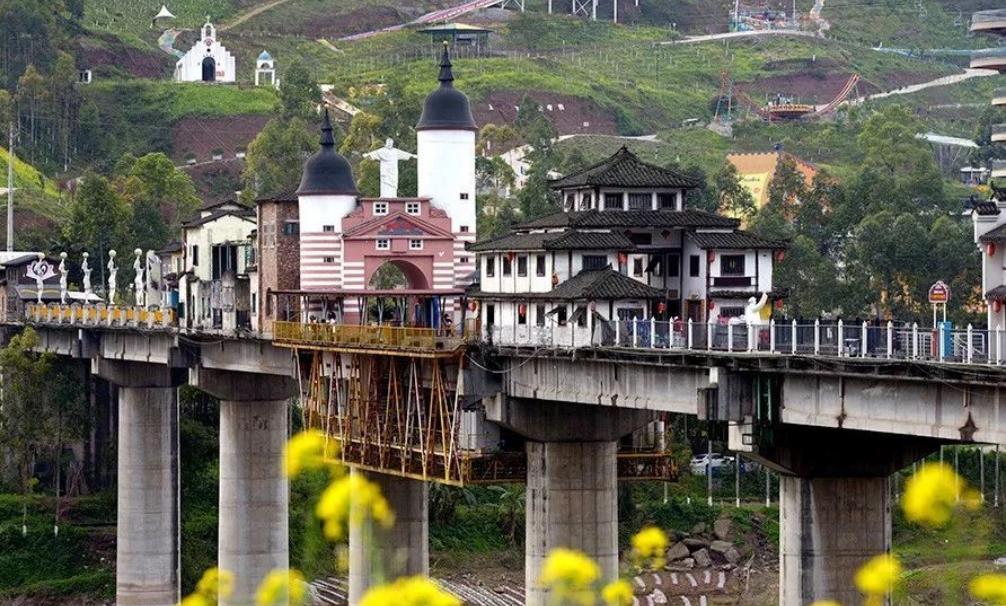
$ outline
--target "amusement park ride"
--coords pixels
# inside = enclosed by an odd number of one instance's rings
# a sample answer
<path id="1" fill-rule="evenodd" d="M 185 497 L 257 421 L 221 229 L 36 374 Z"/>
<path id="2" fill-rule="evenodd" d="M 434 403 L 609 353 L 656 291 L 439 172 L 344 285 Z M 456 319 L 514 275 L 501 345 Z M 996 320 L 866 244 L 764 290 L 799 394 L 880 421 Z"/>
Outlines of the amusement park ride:
<path id="1" fill-rule="evenodd" d="M 734 114 L 743 107 L 753 112 L 761 118 L 770 122 L 785 121 L 821 117 L 829 114 L 856 92 L 860 78 L 858 74 L 852 74 L 837 96 L 825 105 L 818 105 L 795 102 L 792 98 L 778 94 L 766 104 L 762 105 L 754 100 L 746 93 L 738 89 L 734 80 L 726 70 L 721 75 L 721 88 L 717 103 L 715 121 L 728 122 L 734 118 Z"/>

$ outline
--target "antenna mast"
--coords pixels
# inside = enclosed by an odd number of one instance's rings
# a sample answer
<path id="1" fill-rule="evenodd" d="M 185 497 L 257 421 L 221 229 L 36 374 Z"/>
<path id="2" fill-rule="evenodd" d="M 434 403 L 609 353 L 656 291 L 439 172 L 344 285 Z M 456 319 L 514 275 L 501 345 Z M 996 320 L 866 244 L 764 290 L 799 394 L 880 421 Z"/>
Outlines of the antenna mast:
<path id="1" fill-rule="evenodd" d="M 14 183 L 13 174 L 13 168 L 15 160 L 14 143 L 14 129 L 13 122 L 10 123 L 9 130 L 8 164 L 7 183 L 8 188 L 7 195 L 7 221 L 6 248 L 8 252 L 14 251 L 13 235 L 14 231 L 13 222 Z"/>

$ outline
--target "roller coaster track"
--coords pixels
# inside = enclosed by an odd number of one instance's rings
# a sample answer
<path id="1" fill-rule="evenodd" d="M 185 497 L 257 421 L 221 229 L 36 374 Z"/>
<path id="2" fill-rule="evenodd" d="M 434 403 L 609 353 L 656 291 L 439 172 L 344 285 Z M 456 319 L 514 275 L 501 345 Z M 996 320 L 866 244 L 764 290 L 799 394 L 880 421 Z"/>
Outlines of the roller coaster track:
<path id="1" fill-rule="evenodd" d="M 860 79 L 859 74 L 853 74 L 846 83 L 836 98 L 824 106 L 819 108 L 814 112 L 813 116 L 821 116 L 832 112 L 836 107 L 844 102 L 854 90 Z"/>
<path id="2" fill-rule="evenodd" d="M 398 31 L 410 26 L 449 21 L 469 13 L 503 3 L 504 0 L 472 0 L 465 3 L 451 7 L 427 13 L 410 22 L 391 26 L 340 38 L 340 41 L 351 41 L 369 38 L 382 33 Z"/>

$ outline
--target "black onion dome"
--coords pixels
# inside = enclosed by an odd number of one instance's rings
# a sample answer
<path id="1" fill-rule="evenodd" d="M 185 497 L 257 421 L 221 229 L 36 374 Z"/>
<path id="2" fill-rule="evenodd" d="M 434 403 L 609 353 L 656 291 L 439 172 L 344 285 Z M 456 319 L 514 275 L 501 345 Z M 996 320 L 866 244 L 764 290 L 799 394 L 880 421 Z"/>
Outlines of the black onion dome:
<path id="1" fill-rule="evenodd" d="M 440 87 L 430 93 L 426 99 L 421 117 L 415 130 L 479 130 L 472 114 L 467 96 L 453 86 L 454 79 L 447 45 L 445 44 L 441 62 L 439 75 Z"/>
<path id="2" fill-rule="evenodd" d="M 351 167 L 348 161 L 334 150 L 333 128 L 326 108 L 320 143 L 321 149 L 309 158 L 305 163 L 301 182 L 296 195 L 358 195 Z"/>

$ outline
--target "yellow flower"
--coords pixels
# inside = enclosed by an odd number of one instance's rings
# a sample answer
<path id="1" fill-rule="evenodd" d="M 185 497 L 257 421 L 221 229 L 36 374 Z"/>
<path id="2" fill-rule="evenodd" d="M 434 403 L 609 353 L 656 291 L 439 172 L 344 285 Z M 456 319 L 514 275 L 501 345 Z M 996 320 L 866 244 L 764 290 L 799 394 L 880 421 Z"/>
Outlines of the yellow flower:
<path id="1" fill-rule="evenodd" d="M 644 529 L 632 537 L 631 541 L 634 561 L 643 565 L 649 565 L 656 569 L 662 568 L 664 564 L 664 558 L 668 544 L 668 537 L 661 529 L 651 526 Z"/>
<path id="2" fill-rule="evenodd" d="M 858 589 L 869 598 L 875 598 L 888 594 L 899 579 L 902 571 L 902 567 L 896 558 L 888 554 L 884 554 L 875 557 L 864 564 L 855 574 L 854 581 Z"/>
<path id="3" fill-rule="evenodd" d="M 206 570 L 198 582 L 194 592 L 181 601 L 180 606 L 216 606 L 219 598 L 229 597 L 233 591 L 234 579 L 232 574 L 214 567 Z"/>
<path id="4" fill-rule="evenodd" d="M 369 589 L 360 602 L 358 606 L 461 606 L 461 601 L 453 595 L 441 589 L 438 585 L 428 578 L 419 576 L 398 579 L 392 584 L 380 585 Z"/>
<path id="5" fill-rule="evenodd" d="M 336 541 L 344 539 L 347 535 L 347 523 L 353 525 L 361 524 L 368 519 L 372 519 L 386 529 L 394 525 L 394 515 L 388 503 L 381 493 L 379 487 L 360 473 L 354 473 L 331 482 L 321 496 L 315 510 L 317 517 L 323 521 L 323 530 L 326 537 L 330 540 Z"/>
<path id="6" fill-rule="evenodd" d="M 552 591 L 557 600 L 561 603 L 565 601 L 591 606 L 594 604 L 593 586 L 600 578 L 600 569 L 596 563 L 582 552 L 574 550 L 559 548 L 551 551 L 543 564 L 541 576 L 539 580 L 542 586 Z"/>
<path id="7" fill-rule="evenodd" d="M 986 574 L 980 575 L 971 580 L 969 587 L 971 594 L 977 599 L 995 606 L 1006 606 L 1006 575 L 1002 574 L 991 574 Z"/>
<path id="8" fill-rule="evenodd" d="M 333 456 L 333 446 L 328 446 L 326 453 L 326 437 L 319 431 L 311 429 L 297 434 L 290 438 L 286 446 L 285 455 L 286 476 L 293 478 L 303 471 L 321 469 L 325 466 L 326 455 Z"/>
<path id="9" fill-rule="evenodd" d="M 298 571 L 293 569 L 273 569 L 263 580 L 257 589 L 255 601 L 256 606 L 272 606 L 281 605 L 299 606 L 303 604 L 306 596 L 304 576 Z"/>
<path id="10" fill-rule="evenodd" d="M 601 592 L 603 600 L 610 606 L 631 606 L 633 599 L 633 589 L 629 582 L 622 580 L 616 580 L 606 585 Z"/>
<path id="11" fill-rule="evenodd" d="M 926 463 L 907 481 L 902 501 L 902 505 L 906 518 L 911 521 L 931 526 L 941 526 L 947 523 L 960 497 L 969 508 L 974 508 L 980 505 L 980 496 L 975 490 L 968 488 L 966 482 L 954 472 L 950 466 L 940 463 Z"/>

